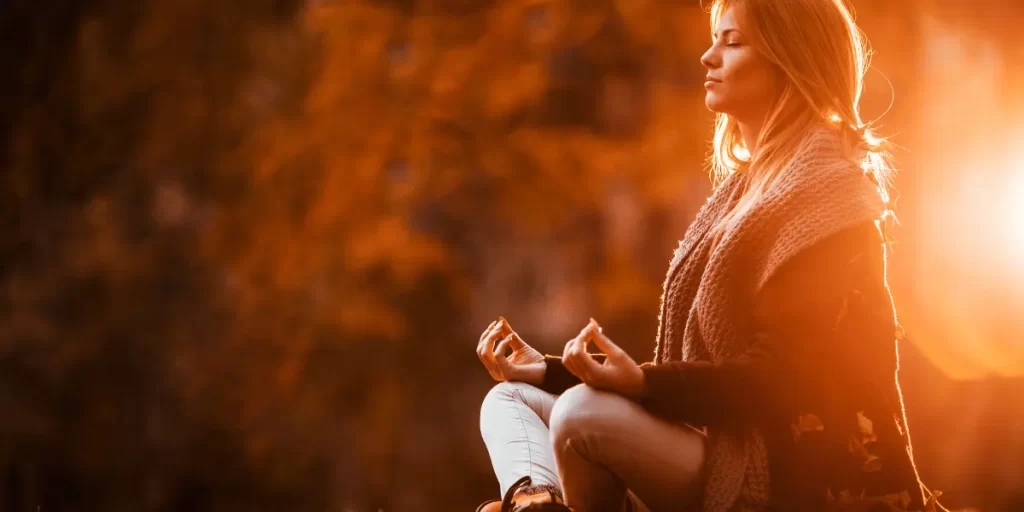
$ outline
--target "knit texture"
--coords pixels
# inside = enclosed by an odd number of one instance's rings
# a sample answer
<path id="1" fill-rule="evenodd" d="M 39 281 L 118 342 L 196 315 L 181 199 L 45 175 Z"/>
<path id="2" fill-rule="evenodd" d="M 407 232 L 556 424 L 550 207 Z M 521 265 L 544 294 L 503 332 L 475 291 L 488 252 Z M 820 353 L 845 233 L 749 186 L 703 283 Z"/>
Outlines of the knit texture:
<path id="1" fill-rule="evenodd" d="M 753 301 L 766 282 L 791 258 L 830 235 L 864 221 L 881 219 L 887 207 L 879 188 L 852 160 L 844 156 L 838 132 L 823 127 L 810 131 L 776 182 L 755 206 L 714 245 L 708 231 L 736 204 L 747 183 L 747 174 L 738 171 L 721 183 L 701 209 L 675 253 L 664 284 L 654 364 L 672 361 L 711 361 L 714 365 L 743 354 L 754 340 Z M 701 508 L 705 512 L 733 512 L 758 509 L 768 503 L 771 493 L 765 439 L 756 427 L 744 425 L 708 428 L 707 480 Z"/>

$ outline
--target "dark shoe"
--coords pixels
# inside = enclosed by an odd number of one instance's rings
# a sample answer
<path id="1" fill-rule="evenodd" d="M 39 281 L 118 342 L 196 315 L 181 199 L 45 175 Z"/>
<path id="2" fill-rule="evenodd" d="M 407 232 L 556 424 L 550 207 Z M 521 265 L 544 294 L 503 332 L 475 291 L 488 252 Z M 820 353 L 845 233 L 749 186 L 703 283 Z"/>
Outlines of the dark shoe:
<path id="1" fill-rule="evenodd" d="M 524 487 L 528 487 L 532 481 L 529 476 L 525 476 L 515 482 L 506 493 L 503 500 L 491 500 L 482 504 L 477 508 L 476 512 L 572 512 L 564 504 L 561 496 L 553 490 L 547 489 L 539 489 L 534 493 L 529 492 L 517 497 L 517 501 L 513 501 L 514 494 Z"/>
<path id="2" fill-rule="evenodd" d="M 479 505 L 475 512 L 501 512 L 501 500 L 489 500 Z"/>

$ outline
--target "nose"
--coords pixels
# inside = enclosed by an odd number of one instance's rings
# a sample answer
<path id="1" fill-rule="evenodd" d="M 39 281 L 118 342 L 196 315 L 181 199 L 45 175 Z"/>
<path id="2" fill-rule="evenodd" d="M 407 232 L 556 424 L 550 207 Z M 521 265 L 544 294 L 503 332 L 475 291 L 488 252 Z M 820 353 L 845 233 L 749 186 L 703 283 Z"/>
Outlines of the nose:
<path id="1" fill-rule="evenodd" d="M 716 51 L 715 50 L 715 46 L 711 46 L 702 56 L 700 60 L 701 64 L 705 66 L 708 70 L 719 67 L 719 59 Z"/>

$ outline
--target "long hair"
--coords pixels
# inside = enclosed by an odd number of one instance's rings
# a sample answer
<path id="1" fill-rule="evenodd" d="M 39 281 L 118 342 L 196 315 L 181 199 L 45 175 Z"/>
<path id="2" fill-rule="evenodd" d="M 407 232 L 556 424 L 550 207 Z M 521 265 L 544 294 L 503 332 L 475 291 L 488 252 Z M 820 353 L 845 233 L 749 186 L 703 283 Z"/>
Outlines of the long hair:
<path id="1" fill-rule="evenodd" d="M 736 119 L 728 114 L 717 113 L 713 150 L 710 159 L 712 178 L 716 187 L 733 172 L 749 172 L 749 181 L 737 205 L 718 222 L 713 231 L 718 238 L 745 215 L 769 189 L 813 127 L 824 124 L 840 132 L 844 154 L 853 164 L 861 167 L 878 185 L 883 198 L 888 202 L 888 186 L 892 169 L 889 163 L 886 141 L 874 135 L 861 118 L 859 110 L 864 77 L 870 64 L 871 51 L 865 38 L 856 24 L 850 7 L 842 0 L 714 0 L 710 6 L 711 30 L 715 32 L 726 9 L 737 6 L 745 11 L 744 33 L 755 49 L 771 62 L 782 79 L 782 89 L 770 106 L 757 139 L 756 151 L 751 154 L 746 147 Z"/>

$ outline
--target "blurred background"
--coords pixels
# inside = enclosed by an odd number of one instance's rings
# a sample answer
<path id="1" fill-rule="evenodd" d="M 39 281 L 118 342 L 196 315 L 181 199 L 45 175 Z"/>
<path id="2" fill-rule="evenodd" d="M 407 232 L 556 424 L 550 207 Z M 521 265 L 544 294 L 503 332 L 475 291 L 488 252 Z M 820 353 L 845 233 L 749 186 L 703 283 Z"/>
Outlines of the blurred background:
<path id="1" fill-rule="evenodd" d="M 707 16 L 697 0 L 252 0 L 4 1 L 0 1 L 0 146 L 2 153 L 0 265 L 0 511 L 468 511 L 499 492 L 478 428 L 479 404 L 492 383 L 473 352 L 480 332 L 500 314 L 540 350 L 553 354 L 593 316 L 640 362 L 652 356 L 661 284 L 673 249 L 711 188 L 704 164 L 712 135 L 699 58 L 710 42 Z M 909 340 L 901 344 L 904 390 L 920 473 L 950 509 L 1024 510 L 1024 54 L 1024 4 L 1016 0 L 854 0 L 859 21 L 877 50 L 862 109 L 896 145 L 899 229 L 888 277 Z"/>

